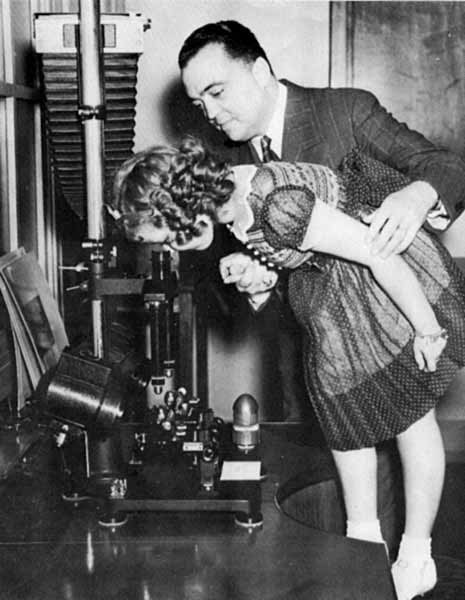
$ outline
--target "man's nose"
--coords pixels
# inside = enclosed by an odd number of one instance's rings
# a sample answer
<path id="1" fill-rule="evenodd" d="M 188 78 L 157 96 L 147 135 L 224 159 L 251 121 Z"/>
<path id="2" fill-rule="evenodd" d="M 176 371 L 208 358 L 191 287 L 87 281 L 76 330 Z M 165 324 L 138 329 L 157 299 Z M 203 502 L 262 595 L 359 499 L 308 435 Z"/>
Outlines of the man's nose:
<path id="1" fill-rule="evenodd" d="M 214 121 L 216 116 L 219 112 L 217 102 L 213 99 L 207 98 L 209 99 L 204 99 L 203 108 L 204 106 L 204 111 L 206 118 L 210 121 Z"/>

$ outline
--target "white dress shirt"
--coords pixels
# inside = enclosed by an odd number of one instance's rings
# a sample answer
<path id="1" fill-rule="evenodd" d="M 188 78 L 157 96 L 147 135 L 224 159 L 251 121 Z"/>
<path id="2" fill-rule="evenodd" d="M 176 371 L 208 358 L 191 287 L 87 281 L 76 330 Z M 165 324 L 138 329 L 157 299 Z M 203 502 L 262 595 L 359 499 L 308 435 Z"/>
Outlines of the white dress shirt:
<path id="1" fill-rule="evenodd" d="M 266 135 L 271 139 L 271 149 L 280 159 L 282 155 L 282 148 L 284 129 L 284 123 L 287 100 L 287 87 L 278 81 L 278 94 L 276 106 L 266 132 L 262 135 Z M 261 142 L 261 135 L 251 139 L 251 142 L 260 158 L 263 159 L 262 153 Z"/>

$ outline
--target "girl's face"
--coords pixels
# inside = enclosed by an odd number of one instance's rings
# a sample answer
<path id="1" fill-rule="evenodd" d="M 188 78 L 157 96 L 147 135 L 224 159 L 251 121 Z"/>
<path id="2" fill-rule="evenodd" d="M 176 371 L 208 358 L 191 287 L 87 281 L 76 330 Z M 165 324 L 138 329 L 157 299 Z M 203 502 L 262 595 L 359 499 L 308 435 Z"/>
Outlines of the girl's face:
<path id="1" fill-rule="evenodd" d="M 131 238 L 142 243 L 151 243 L 167 245 L 172 249 L 176 251 L 187 251 L 204 250 L 210 246 L 213 240 L 214 232 L 213 224 L 211 220 L 208 216 L 203 215 L 197 217 L 197 223 L 201 225 L 201 234 L 182 244 L 176 243 L 176 233 L 170 229 L 165 225 L 157 227 L 153 223 L 147 222 L 139 225 L 131 230 Z"/>

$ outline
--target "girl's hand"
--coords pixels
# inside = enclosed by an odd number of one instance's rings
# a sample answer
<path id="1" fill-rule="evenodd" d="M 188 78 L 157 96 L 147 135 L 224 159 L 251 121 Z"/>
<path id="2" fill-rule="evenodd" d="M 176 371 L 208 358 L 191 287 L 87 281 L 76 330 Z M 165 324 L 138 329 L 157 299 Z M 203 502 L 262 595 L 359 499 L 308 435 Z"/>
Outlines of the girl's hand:
<path id="1" fill-rule="evenodd" d="M 238 252 L 220 258 L 219 267 L 220 273 L 224 283 L 227 284 L 236 284 L 244 278 L 248 278 L 253 268 L 253 259 L 249 255 Z"/>
<path id="2" fill-rule="evenodd" d="M 436 369 L 437 362 L 447 343 L 448 335 L 446 329 L 441 329 L 436 333 L 423 335 L 419 334 L 415 334 L 414 345 L 414 356 L 420 370 L 434 372 Z"/>
<path id="3" fill-rule="evenodd" d="M 247 255 L 240 253 L 235 253 L 224 257 L 220 260 L 219 267 L 221 276 L 225 284 L 234 284 L 239 292 L 246 293 L 251 295 L 265 292 L 271 290 L 276 284 L 278 277 L 275 271 L 269 269 L 256 260 Z"/>

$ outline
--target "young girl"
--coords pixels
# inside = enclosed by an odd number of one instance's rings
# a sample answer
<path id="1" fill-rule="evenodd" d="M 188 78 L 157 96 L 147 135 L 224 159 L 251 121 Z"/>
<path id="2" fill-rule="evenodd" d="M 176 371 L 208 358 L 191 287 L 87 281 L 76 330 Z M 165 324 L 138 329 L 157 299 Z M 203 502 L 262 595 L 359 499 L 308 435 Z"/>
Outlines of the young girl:
<path id="1" fill-rule="evenodd" d="M 334 459 L 342 484 L 347 516 L 347 536 L 378 542 L 383 542 L 376 510 L 376 443 L 396 437 L 403 467 L 406 517 L 404 534 L 392 572 L 399 600 L 408 600 L 433 588 L 437 580 L 436 567 L 431 555 L 431 534 L 442 491 L 445 463 L 441 436 L 435 418 L 434 407 L 465 360 L 465 280 L 438 239 L 421 230 L 405 254 L 383 259 L 370 253 L 363 217 L 378 206 L 386 195 L 404 186 L 409 181 L 401 174 L 357 152 L 347 157 L 339 173 L 319 165 L 274 162 L 258 167 L 248 165 L 232 168 L 216 160 L 196 141 L 188 138 L 178 149 L 158 146 L 141 152 L 123 164 L 115 179 L 115 208 L 121 213 L 127 237 L 144 242 L 167 244 L 177 251 L 206 249 L 212 241 L 215 223 L 226 224 L 243 243 L 250 253 L 272 270 L 290 269 L 289 300 L 304 334 L 304 359 L 308 392 Z M 229 273 L 221 273 L 227 282 Z"/>

